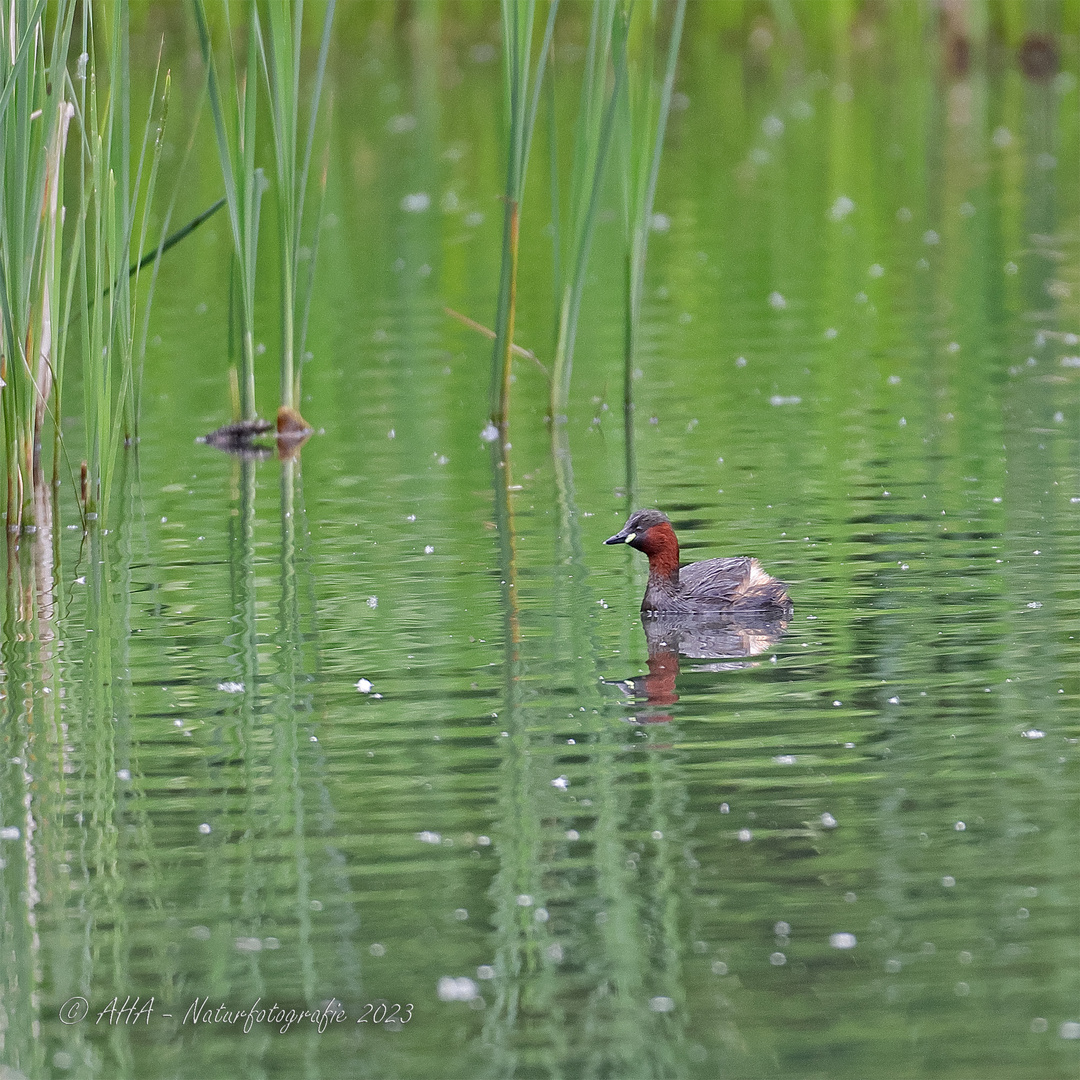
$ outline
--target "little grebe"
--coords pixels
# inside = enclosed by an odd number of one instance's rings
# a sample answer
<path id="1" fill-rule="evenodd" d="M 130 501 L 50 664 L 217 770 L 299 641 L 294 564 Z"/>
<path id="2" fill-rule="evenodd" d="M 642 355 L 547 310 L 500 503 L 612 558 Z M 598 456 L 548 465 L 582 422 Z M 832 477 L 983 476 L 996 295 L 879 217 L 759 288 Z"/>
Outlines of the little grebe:
<path id="1" fill-rule="evenodd" d="M 641 611 L 653 613 L 703 613 L 723 611 L 749 611 L 774 610 L 784 619 L 791 617 L 792 604 L 784 585 L 766 573 L 756 559 L 747 557 L 710 559 L 680 566 L 678 541 L 667 515 L 652 509 L 643 509 L 633 513 L 620 532 L 604 541 L 605 544 L 625 543 L 645 553 L 649 560 L 649 577 Z"/>

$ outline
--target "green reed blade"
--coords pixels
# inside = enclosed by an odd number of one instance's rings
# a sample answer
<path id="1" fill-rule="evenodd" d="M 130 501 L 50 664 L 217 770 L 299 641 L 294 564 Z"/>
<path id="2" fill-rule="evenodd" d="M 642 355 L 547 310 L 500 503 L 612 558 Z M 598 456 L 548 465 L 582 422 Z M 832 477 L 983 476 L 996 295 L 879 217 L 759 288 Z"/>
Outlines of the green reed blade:
<path id="1" fill-rule="evenodd" d="M 247 64 L 243 80 L 234 70 L 235 95 L 228 98 L 228 116 L 219 81 L 203 0 L 192 0 L 201 49 L 207 69 L 207 83 L 236 261 L 240 299 L 238 307 L 241 344 L 240 410 L 242 419 L 255 419 L 254 328 L 254 298 L 259 210 L 263 188 L 261 172 L 255 168 L 256 77 L 259 24 L 257 8 L 252 4 L 248 27 Z M 223 7 L 227 36 L 231 39 L 229 5 Z"/>
<path id="2" fill-rule="evenodd" d="M 297 335 L 296 320 L 299 297 L 299 267 L 307 183 L 320 99 L 325 75 L 335 3 L 331 0 L 324 9 L 323 29 L 310 100 L 305 144 L 302 157 L 298 162 L 298 128 L 300 101 L 300 70 L 303 16 L 303 2 L 290 5 L 281 0 L 269 0 L 267 11 L 268 50 L 260 36 L 259 49 L 268 91 L 276 168 L 282 298 L 281 405 L 296 408 L 300 395 L 300 365 L 296 360 L 303 350 L 303 338 Z M 306 330 L 306 317 L 300 324 Z"/>
<path id="3" fill-rule="evenodd" d="M 614 79 L 611 91 L 607 90 L 607 73 L 614 37 L 626 20 L 617 16 L 618 0 L 599 0 L 594 6 L 577 120 L 569 199 L 569 227 L 563 245 L 571 275 L 562 285 L 550 404 L 551 417 L 556 420 L 565 414 L 568 403 L 577 328 L 592 237 L 595 227 L 605 163 L 612 139 L 617 108 L 626 74 L 626 49 L 614 49 Z"/>
<path id="4" fill-rule="evenodd" d="M 669 113 L 686 8 L 686 0 L 677 0 L 669 38 L 663 80 L 658 101 L 653 86 L 653 42 L 656 34 L 657 10 L 655 5 L 648 10 L 646 25 L 638 29 L 646 44 L 645 55 L 639 65 L 629 71 L 628 91 L 625 97 L 626 120 L 620 128 L 624 153 L 624 214 L 627 247 L 625 288 L 623 396 L 627 495 L 631 503 L 635 481 L 633 434 L 633 381 L 648 242 L 664 140 Z M 629 54 L 631 37 L 628 33 L 622 40 Z M 646 22 L 644 13 L 638 22 Z"/>
<path id="5" fill-rule="evenodd" d="M 502 10 L 508 146 L 501 270 L 492 359 L 490 418 L 505 435 L 507 419 L 515 309 L 520 205 L 523 199 L 529 152 L 541 88 L 553 37 L 558 0 L 551 0 L 543 41 L 535 73 L 530 76 L 531 41 L 535 12 L 535 2 L 518 3 L 513 0 L 503 0 Z"/>

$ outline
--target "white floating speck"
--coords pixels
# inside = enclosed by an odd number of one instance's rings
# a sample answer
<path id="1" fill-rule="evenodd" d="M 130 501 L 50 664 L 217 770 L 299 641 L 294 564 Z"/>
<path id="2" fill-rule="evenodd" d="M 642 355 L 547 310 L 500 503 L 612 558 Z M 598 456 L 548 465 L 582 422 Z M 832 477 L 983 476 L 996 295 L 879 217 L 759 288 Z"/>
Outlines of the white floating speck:
<path id="1" fill-rule="evenodd" d="M 117 778 L 123 781 L 130 781 L 131 777 L 130 770 L 126 769 L 119 769 L 116 774 Z"/>
<path id="2" fill-rule="evenodd" d="M 833 203 L 829 211 L 830 219 L 836 222 L 842 221 L 851 213 L 855 210 L 856 206 L 853 200 L 846 196 L 840 195 Z"/>
<path id="3" fill-rule="evenodd" d="M 661 1013 L 672 1012 L 675 1008 L 675 1003 L 672 998 L 665 996 L 657 996 L 650 999 L 649 1004 L 650 1011 Z"/>
<path id="4" fill-rule="evenodd" d="M 837 819 L 829 812 L 824 812 L 821 816 L 820 820 L 823 827 L 827 829 L 835 829 L 838 825 Z"/>
<path id="5" fill-rule="evenodd" d="M 781 293 L 774 291 L 769 295 L 768 300 L 770 306 L 777 310 L 781 310 L 787 307 L 787 300 Z"/>
<path id="6" fill-rule="evenodd" d="M 770 954 L 769 961 L 772 966 L 783 966 L 786 962 L 786 957 L 784 953 L 777 951 Z"/>
<path id="7" fill-rule="evenodd" d="M 938 244 L 940 240 L 939 234 L 933 230 L 927 230 L 923 235 L 923 242 L 928 245 L 932 246 Z"/>
<path id="8" fill-rule="evenodd" d="M 9 826 L 5 827 L 0 827 L 0 840 L 16 840 L 20 838 L 21 832 L 19 828 L 14 826 Z"/>
<path id="9" fill-rule="evenodd" d="M 360 692 L 366 694 L 370 693 L 373 685 L 370 680 L 361 677 L 355 685 L 356 689 Z"/>
<path id="10" fill-rule="evenodd" d="M 740 356 L 736 358 L 735 363 L 736 366 L 741 368 L 747 366 L 747 362 L 746 357 Z"/>
<path id="11" fill-rule="evenodd" d="M 831 947 L 839 949 L 852 949 L 857 945 L 857 940 L 854 934 L 843 932 L 830 934 L 829 943 Z"/>
<path id="12" fill-rule="evenodd" d="M 727 964 L 721 960 L 712 961 L 711 970 L 713 974 L 720 976 L 726 975 L 729 969 Z"/>
<path id="13" fill-rule="evenodd" d="M 749 842 L 752 838 L 752 831 L 746 827 L 738 831 L 737 836 L 740 841 L 745 842 Z"/>
<path id="14" fill-rule="evenodd" d="M 801 397 L 793 395 L 783 396 L 785 395 L 773 395 L 769 400 L 770 405 L 775 406 L 796 405 L 801 403 Z"/>
<path id="15" fill-rule="evenodd" d="M 211 825 L 207 823 L 203 823 L 198 826 L 198 832 L 204 835 L 208 835 L 212 830 Z"/>
<path id="16" fill-rule="evenodd" d="M 458 1001 L 471 1001 L 479 998 L 479 990 L 475 982 L 467 977 L 455 977 L 444 976 L 439 979 L 437 985 L 437 994 L 440 1000 L 445 1002 Z"/>
<path id="17" fill-rule="evenodd" d="M 1040 739 L 1044 738 L 1046 733 L 1041 730 L 1032 728 L 1021 732 L 1021 736 L 1028 739 Z"/>
<path id="18" fill-rule="evenodd" d="M 785 921 L 778 921 L 773 928 L 774 934 L 781 936 L 788 936 L 791 931 L 791 927 L 789 923 Z"/>
<path id="19" fill-rule="evenodd" d="M 401 203 L 402 210 L 413 213 L 426 211 L 431 206 L 431 200 L 430 195 L 424 192 L 419 192 L 412 194 L 408 194 L 402 198 Z"/>
<path id="20" fill-rule="evenodd" d="M 795 765 L 797 760 L 796 755 L 786 754 L 782 755 L 773 756 L 773 762 L 782 765 Z"/>
<path id="21" fill-rule="evenodd" d="M 568 841 L 576 841 L 580 839 L 580 835 L 578 831 L 574 829 L 569 829 L 571 830 L 567 830 L 565 836 Z"/>
<path id="22" fill-rule="evenodd" d="M 378 597 L 374 595 L 369 596 L 366 602 L 368 607 L 372 609 L 377 608 L 378 604 Z"/>
<path id="23" fill-rule="evenodd" d="M 991 138 L 993 145 L 999 149 L 1007 147 L 1012 143 L 1013 139 L 1012 133 L 1007 127 L 999 126 L 993 132 Z"/>
<path id="24" fill-rule="evenodd" d="M 545 950 L 545 956 L 550 960 L 557 963 L 562 961 L 564 956 L 562 945 L 557 942 L 552 942 Z"/>
<path id="25" fill-rule="evenodd" d="M 260 938 L 256 937 L 237 937 L 234 942 L 234 946 L 238 951 L 251 952 L 258 952 L 262 950 L 263 944 Z"/>
<path id="26" fill-rule="evenodd" d="M 564 775 L 561 775 L 550 782 L 552 786 L 564 791 L 569 787 L 570 783 L 568 777 Z"/>
<path id="27" fill-rule="evenodd" d="M 948 888 L 954 887 L 956 883 L 956 879 L 950 875 L 946 875 L 942 877 L 941 882 L 942 886 Z"/>
<path id="28" fill-rule="evenodd" d="M 533 897 L 528 894 L 521 894 L 516 897 L 517 906 L 528 907 L 533 904 Z"/>
<path id="29" fill-rule="evenodd" d="M 900 702 L 899 697 L 895 696 L 888 699 L 888 704 L 899 704 Z"/>
<path id="30" fill-rule="evenodd" d="M 544 907 L 537 907 L 534 912 L 534 920 L 541 923 L 546 923 L 550 917 L 549 912 Z"/>
<path id="31" fill-rule="evenodd" d="M 954 830 L 959 832 L 966 831 L 966 823 L 962 821 L 957 821 L 954 825 Z"/>
<path id="32" fill-rule="evenodd" d="M 834 340 L 838 334 L 838 329 L 831 327 L 825 330 L 823 335 L 826 340 Z"/>
<path id="33" fill-rule="evenodd" d="M 493 967 L 489 965 L 482 965 L 477 968 L 477 977 L 481 980 L 492 980 L 495 976 L 495 971 Z"/>
<path id="34" fill-rule="evenodd" d="M 415 834 L 415 838 L 422 842 L 434 845 L 440 844 L 442 839 L 439 833 L 427 830 L 423 830 Z"/>
<path id="35" fill-rule="evenodd" d="M 654 213 L 650 220 L 650 227 L 652 231 L 663 233 L 669 231 L 671 224 L 671 220 L 668 215 L 661 213 Z"/>
<path id="36" fill-rule="evenodd" d="M 1061 1023 L 1059 1030 L 1059 1037 L 1068 1040 L 1075 1040 L 1080 1039 L 1080 1022 L 1072 1021 L 1066 1021 Z"/>
<path id="37" fill-rule="evenodd" d="M 391 117 L 387 122 L 386 126 L 388 131 L 395 134 L 408 132 L 414 130 L 418 124 L 417 116 L 410 114 L 403 114 Z"/>
<path id="38" fill-rule="evenodd" d="M 1028 609 L 1038 609 L 1043 606 L 1041 602 L 1036 601 L 1032 601 L 1027 604 Z"/>
<path id="39" fill-rule="evenodd" d="M 1060 362 L 1061 366 L 1072 368 L 1080 368 L 1080 356 L 1063 356 Z"/>
<path id="40" fill-rule="evenodd" d="M 244 692 L 245 686 L 243 682 L 231 681 L 226 681 L 218 684 L 217 690 L 227 693 L 240 693 Z"/>
<path id="41" fill-rule="evenodd" d="M 435 549 L 433 545 L 426 545 L 424 549 L 424 554 L 430 554 L 434 553 Z"/>
<path id="42" fill-rule="evenodd" d="M 498 429 L 494 424 L 489 421 L 487 425 L 482 430 L 480 434 L 481 440 L 486 443 L 490 443 L 497 439 L 499 435 Z"/>
<path id="43" fill-rule="evenodd" d="M 885 272 L 884 268 L 881 264 L 875 263 L 870 266 L 868 270 L 869 276 L 873 278 L 879 278 L 883 276 Z"/>

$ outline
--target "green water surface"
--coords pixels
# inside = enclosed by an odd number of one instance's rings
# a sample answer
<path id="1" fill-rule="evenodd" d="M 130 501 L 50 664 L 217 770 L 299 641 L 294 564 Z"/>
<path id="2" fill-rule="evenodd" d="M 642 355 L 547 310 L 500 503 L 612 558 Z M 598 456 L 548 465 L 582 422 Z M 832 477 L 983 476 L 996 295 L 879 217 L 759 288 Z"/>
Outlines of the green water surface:
<path id="1" fill-rule="evenodd" d="M 1059 74 L 1026 81 L 1007 53 L 952 75 L 919 27 L 882 23 L 844 48 L 791 47 L 688 22 L 651 237 L 630 455 L 623 406 L 623 225 L 614 175 L 597 231 L 567 418 L 551 425 L 544 372 L 518 361 L 506 462 L 480 437 L 487 420 L 490 344 L 444 314 L 444 306 L 493 322 L 502 219 L 498 8 L 454 22 L 419 4 L 369 26 L 346 6 L 332 58 L 328 189 L 301 409 L 318 430 L 294 461 L 240 461 L 193 441 L 229 418 L 226 373 L 229 234 L 220 217 L 166 257 L 154 304 L 140 445 L 124 459 L 113 520 L 84 537 L 66 488 L 58 521 L 8 557 L 0 782 L 0 1059 L 4 1078 L 760 1078 L 851 1080 L 1058 1080 L 1080 1070 L 1077 745 L 1080 729 L 1080 138 L 1076 41 L 1065 34 Z M 795 616 L 752 657 L 681 657 L 672 693 L 646 701 L 647 645 L 637 611 L 646 573 L 639 553 L 600 545 L 639 504 L 669 512 L 688 559 L 750 553 L 790 586 Z M 553 316 L 546 120 L 540 121 L 523 227 L 517 339 L 550 361 Z M 277 386 L 273 218 L 266 213 L 259 404 L 270 415 Z M 198 97 L 199 64 L 174 41 L 177 87 L 166 162 L 178 168 Z M 177 221 L 215 200 L 221 185 L 207 116 Z M 581 52 L 568 39 L 556 63 L 556 137 L 570 138 Z M 286 1024 L 237 1015 L 275 1005 L 335 1018 Z M 510 481 L 508 518 L 495 494 Z"/>

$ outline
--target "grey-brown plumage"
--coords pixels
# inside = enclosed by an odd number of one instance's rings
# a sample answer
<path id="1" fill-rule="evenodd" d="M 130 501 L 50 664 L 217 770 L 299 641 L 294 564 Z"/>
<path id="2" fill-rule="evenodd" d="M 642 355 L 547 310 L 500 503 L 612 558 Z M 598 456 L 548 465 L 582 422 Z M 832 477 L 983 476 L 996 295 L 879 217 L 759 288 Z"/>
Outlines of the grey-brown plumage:
<path id="1" fill-rule="evenodd" d="M 753 557 L 714 558 L 680 566 L 678 541 L 668 518 L 658 510 L 644 509 L 633 513 L 620 532 L 606 540 L 606 544 L 626 543 L 644 552 L 649 558 L 649 579 L 642 605 L 642 611 L 662 613 L 699 613 L 724 610 L 737 611 L 771 610 L 784 619 L 791 618 L 792 606 L 784 585 L 769 575 Z"/>

